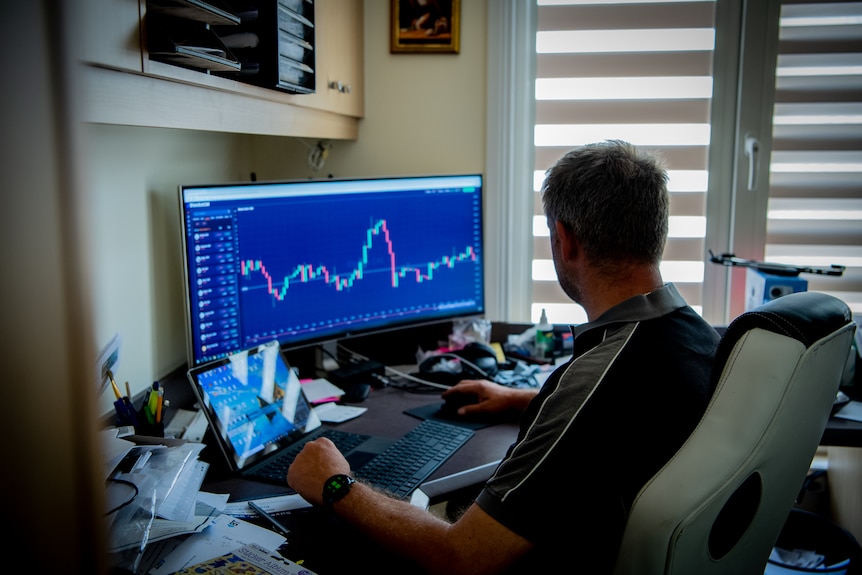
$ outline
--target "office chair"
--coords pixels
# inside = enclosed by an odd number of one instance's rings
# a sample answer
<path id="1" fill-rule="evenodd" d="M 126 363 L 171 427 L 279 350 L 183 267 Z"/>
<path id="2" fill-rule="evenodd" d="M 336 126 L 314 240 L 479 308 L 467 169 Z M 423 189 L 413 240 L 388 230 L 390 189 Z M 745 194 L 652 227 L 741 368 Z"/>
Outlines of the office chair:
<path id="1" fill-rule="evenodd" d="M 726 329 L 718 348 L 713 369 L 714 394 L 700 423 L 679 451 L 640 491 L 630 512 L 615 567 L 615 575 L 707 575 L 712 574 L 763 575 L 770 553 L 804 481 L 832 409 L 855 328 L 849 308 L 842 301 L 822 293 L 803 292 L 786 295 L 740 315 Z"/>

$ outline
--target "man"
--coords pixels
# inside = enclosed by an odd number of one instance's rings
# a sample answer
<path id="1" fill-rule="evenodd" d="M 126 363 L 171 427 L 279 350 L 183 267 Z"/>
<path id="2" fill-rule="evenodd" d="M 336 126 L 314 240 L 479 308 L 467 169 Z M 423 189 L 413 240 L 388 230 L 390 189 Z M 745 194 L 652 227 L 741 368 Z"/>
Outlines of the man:
<path id="1" fill-rule="evenodd" d="M 574 358 L 554 372 L 540 390 L 513 389 L 485 381 L 463 381 L 442 395 L 473 394 L 478 401 L 459 410 L 461 414 L 516 412 L 521 414 L 518 438 L 473 504 L 452 524 L 356 482 L 331 507 L 336 514 L 394 553 L 404 556 L 429 573 L 557 572 L 564 565 L 567 572 L 611 573 L 629 508 L 640 487 L 674 454 L 702 416 L 710 396 L 710 368 L 719 335 L 687 305 L 672 284 L 664 284 L 658 267 L 667 236 L 669 203 L 666 173 L 658 161 L 624 142 L 610 141 L 573 149 L 548 170 L 542 192 L 556 272 L 564 292 L 585 309 L 589 322 L 573 328 Z M 287 482 L 311 503 L 323 504 L 324 483 L 333 475 L 351 473 L 348 464 L 330 441 L 320 439 L 308 445 L 288 471 Z"/>

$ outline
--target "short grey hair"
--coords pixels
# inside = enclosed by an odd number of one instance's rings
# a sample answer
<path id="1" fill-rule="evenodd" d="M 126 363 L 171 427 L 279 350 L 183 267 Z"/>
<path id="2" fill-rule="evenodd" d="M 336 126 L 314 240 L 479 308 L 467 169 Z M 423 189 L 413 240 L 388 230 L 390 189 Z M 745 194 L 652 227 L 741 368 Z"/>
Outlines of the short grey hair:
<path id="1" fill-rule="evenodd" d="M 610 140 L 580 147 L 567 153 L 548 170 L 542 188 L 542 198 L 545 214 L 551 220 L 559 221 L 572 231 L 581 244 L 587 257 L 598 264 L 620 262 L 658 264 L 663 253 L 668 232 L 669 198 L 667 187 L 667 173 L 658 157 L 644 152 L 624 141 Z"/>

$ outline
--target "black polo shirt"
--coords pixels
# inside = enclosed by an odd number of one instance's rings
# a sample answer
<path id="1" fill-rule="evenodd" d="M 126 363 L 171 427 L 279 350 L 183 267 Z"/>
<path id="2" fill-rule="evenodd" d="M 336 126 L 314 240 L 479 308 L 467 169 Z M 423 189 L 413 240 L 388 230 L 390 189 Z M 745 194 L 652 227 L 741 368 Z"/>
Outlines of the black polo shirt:
<path id="1" fill-rule="evenodd" d="M 645 482 L 667 462 L 692 431 L 703 414 L 711 394 L 710 369 L 719 338 L 717 332 L 686 304 L 673 285 L 669 284 L 656 291 L 624 301 L 593 321 L 573 328 L 574 357 L 551 375 L 522 417 L 518 439 L 476 500 L 479 506 L 498 521 L 537 545 L 520 566 L 534 571 L 572 565 L 571 572 L 611 573 L 631 503 Z"/>

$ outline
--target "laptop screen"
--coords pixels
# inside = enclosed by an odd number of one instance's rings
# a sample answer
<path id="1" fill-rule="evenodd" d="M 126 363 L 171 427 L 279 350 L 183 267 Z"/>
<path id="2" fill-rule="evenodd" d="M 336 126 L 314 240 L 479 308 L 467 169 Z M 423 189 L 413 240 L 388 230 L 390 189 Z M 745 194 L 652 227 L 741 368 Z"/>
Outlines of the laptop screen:
<path id="1" fill-rule="evenodd" d="M 304 396 L 299 379 L 283 358 L 276 341 L 237 353 L 188 371 L 189 377 L 217 441 L 234 471 L 241 470 L 262 457 L 297 439 L 322 424 Z"/>

